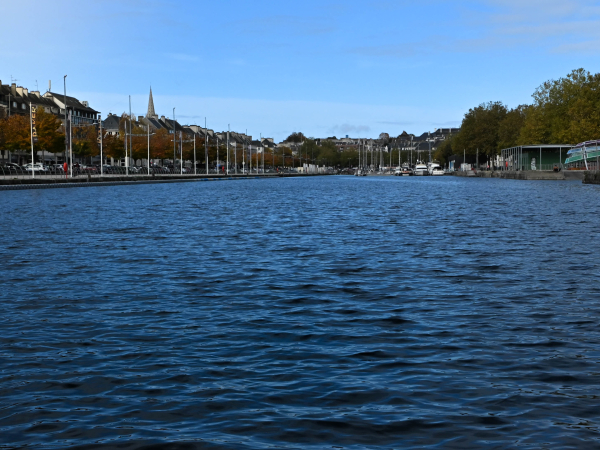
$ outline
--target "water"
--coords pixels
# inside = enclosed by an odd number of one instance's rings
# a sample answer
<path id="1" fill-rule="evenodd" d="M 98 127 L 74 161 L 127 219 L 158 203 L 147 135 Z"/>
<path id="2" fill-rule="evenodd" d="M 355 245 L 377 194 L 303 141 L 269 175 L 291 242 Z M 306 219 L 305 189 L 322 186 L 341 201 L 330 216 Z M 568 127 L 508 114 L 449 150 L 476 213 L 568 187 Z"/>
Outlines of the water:
<path id="1" fill-rule="evenodd" d="M 83 448 L 263 449 L 380 448 L 598 448 L 600 417 L 600 289 L 598 224 L 600 188 L 573 182 L 537 182 L 444 178 L 322 177 L 303 179 L 279 179 L 2 192 L 0 267 L 0 447 Z"/>

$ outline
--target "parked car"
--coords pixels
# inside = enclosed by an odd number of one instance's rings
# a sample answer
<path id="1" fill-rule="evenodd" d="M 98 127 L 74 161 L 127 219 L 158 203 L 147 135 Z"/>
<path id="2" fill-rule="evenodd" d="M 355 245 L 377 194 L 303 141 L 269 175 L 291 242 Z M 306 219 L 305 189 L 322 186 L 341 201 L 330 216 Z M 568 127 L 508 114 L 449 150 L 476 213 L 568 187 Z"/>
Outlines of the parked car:
<path id="1" fill-rule="evenodd" d="M 49 172 L 49 171 L 48 167 L 40 163 L 37 163 L 33 164 L 29 163 L 24 166 L 26 172 L 29 173 L 37 173 L 44 174 Z"/>
<path id="2" fill-rule="evenodd" d="M 93 175 L 97 174 L 98 172 L 97 168 L 94 166 L 89 166 L 83 165 L 85 166 L 81 166 L 81 169 L 82 173 Z"/>
<path id="3" fill-rule="evenodd" d="M 1 170 L 6 173 L 18 173 L 23 172 L 21 168 L 18 164 L 14 163 L 6 163 L 5 165 L 1 167 Z"/>
<path id="4" fill-rule="evenodd" d="M 53 164 L 49 166 L 49 169 L 51 173 L 60 174 L 64 174 L 64 171 L 63 164 Z"/>

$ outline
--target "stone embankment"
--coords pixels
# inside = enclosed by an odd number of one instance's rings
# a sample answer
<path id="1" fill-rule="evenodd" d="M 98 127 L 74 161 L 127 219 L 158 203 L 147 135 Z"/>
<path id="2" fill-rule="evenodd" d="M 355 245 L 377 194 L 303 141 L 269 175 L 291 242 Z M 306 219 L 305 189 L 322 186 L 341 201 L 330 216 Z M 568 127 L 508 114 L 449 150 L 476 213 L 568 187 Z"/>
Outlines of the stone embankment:
<path id="1" fill-rule="evenodd" d="M 584 176 L 583 183 L 586 184 L 600 184 L 600 172 L 598 171 L 586 171 Z"/>
<path id="2" fill-rule="evenodd" d="M 522 180 L 584 180 L 584 171 L 561 171 L 559 172 L 547 171 L 467 171 L 463 172 L 459 171 L 454 173 L 455 176 L 467 177 L 490 178 L 496 178 Z"/>
<path id="3" fill-rule="evenodd" d="M 0 190 L 40 189 L 55 188 L 80 187 L 147 184 L 158 183 L 168 183 L 210 181 L 254 179 L 292 177 L 318 176 L 323 174 L 249 174 L 228 175 L 207 174 L 203 175 L 159 175 L 101 176 L 79 176 L 67 179 L 63 178 L 55 178 L 41 177 L 37 178 L 25 177 L 20 177 L 0 179 Z"/>

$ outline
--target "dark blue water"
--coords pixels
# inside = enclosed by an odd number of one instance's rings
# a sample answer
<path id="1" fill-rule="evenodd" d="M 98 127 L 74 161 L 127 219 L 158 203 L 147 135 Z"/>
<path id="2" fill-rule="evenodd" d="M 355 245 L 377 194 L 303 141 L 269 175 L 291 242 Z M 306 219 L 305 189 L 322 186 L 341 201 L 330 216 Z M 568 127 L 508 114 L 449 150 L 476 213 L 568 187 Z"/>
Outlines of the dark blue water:
<path id="1" fill-rule="evenodd" d="M 600 235 L 599 230 L 600 188 L 575 182 L 538 182 L 445 178 L 321 177 L 317 178 L 232 181 L 2 192 L 0 267 L 0 447 L 229 449 L 506 448 L 594 449 L 600 447 Z"/>

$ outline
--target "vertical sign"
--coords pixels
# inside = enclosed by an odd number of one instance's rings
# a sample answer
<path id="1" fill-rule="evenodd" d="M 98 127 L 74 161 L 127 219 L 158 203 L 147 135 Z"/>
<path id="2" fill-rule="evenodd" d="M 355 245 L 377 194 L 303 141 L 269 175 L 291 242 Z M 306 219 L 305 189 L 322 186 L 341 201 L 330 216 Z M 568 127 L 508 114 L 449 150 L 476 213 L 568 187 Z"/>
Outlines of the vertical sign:
<path id="1" fill-rule="evenodd" d="M 34 144 L 38 142 L 38 139 L 36 127 L 36 107 L 32 105 L 31 109 L 31 113 L 32 131 L 32 136 L 33 142 Z"/>

